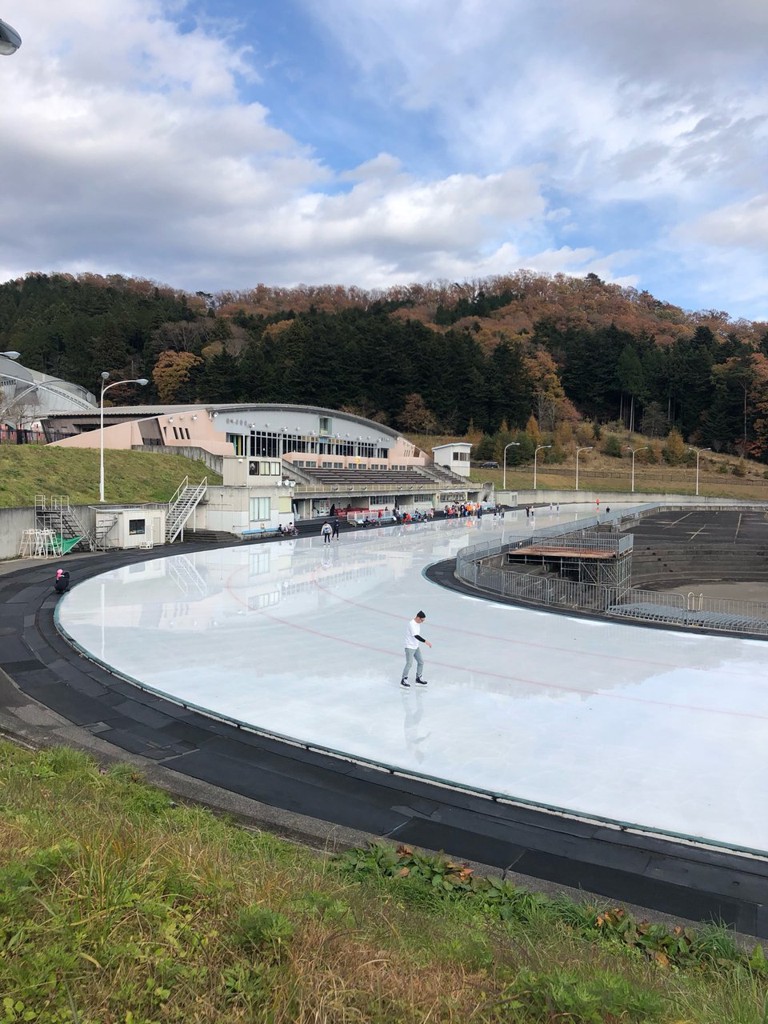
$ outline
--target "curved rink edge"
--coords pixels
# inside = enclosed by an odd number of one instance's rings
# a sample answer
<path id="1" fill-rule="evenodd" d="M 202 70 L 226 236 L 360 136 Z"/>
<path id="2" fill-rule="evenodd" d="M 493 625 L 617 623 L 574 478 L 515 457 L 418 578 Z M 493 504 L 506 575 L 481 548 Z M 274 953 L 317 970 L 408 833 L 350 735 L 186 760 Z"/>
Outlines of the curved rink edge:
<path id="1" fill-rule="evenodd" d="M 45 563 L 0 577 L 0 665 L 18 690 L 114 748 L 194 780 L 200 780 L 260 803 L 384 838 L 447 853 L 457 857 L 694 920 L 716 920 L 749 935 L 768 937 L 768 908 L 765 901 L 768 866 L 765 861 L 544 810 L 497 801 L 347 760 L 222 722 L 148 692 L 83 657 L 60 635 L 53 620 L 57 598 L 53 591 L 51 564 Z M 121 566 L 169 556 L 165 550 L 66 559 L 75 581 Z M 172 554 L 207 550 L 217 545 L 174 545 Z"/>

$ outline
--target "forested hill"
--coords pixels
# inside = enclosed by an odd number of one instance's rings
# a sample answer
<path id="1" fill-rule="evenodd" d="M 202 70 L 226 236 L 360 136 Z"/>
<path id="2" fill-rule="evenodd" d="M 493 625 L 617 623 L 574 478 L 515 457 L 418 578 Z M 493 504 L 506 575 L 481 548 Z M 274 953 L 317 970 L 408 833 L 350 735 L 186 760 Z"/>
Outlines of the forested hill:
<path id="1" fill-rule="evenodd" d="M 687 313 L 646 293 L 604 283 L 593 274 L 583 279 L 520 272 L 479 282 L 405 286 L 375 293 L 340 287 L 256 288 L 247 292 L 187 294 L 143 280 L 88 275 L 32 275 L 0 285 L 0 350 L 19 350 L 23 363 L 96 390 L 102 369 L 118 376 L 151 378 L 151 388 L 110 392 L 115 402 L 282 401 L 350 409 L 407 431 L 463 435 L 469 429 L 490 433 L 527 427 L 562 436 L 582 418 L 599 423 L 622 421 L 626 427 L 661 437 L 675 426 L 690 443 L 768 460 L 768 324 L 732 320 L 721 311 Z"/>

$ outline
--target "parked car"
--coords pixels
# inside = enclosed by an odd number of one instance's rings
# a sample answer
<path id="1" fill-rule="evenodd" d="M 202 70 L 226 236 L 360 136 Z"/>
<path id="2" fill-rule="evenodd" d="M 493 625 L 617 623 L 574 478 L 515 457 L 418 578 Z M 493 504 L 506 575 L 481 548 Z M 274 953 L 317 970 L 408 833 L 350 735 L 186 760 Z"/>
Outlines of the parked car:
<path id="1" fill-rule="evenodd" d="M 480 468 L 495 469 L 499 468 L 498 462 L 491 460 L 480 463 Z"/>

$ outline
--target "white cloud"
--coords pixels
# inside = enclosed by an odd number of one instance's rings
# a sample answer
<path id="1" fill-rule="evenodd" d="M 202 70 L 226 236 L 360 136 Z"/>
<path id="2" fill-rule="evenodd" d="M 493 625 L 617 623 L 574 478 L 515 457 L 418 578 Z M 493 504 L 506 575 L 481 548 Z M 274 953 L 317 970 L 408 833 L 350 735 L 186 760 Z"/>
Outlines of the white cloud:
<path id="1" fill-rule="evenodd" d="M 727 249 L 738 247 L 757 250 L 764 257 L 768 247 L 768 192 L 743 202 L 730 204 L 708 213 L 680 229 L 681 235 L 711 246 Z"/>
<path id="2" fill-rule="evenodd" d="M 0 60 L 3 189 L 0 193 L 0 272 L 9 278 L 29 270 L 91 270 L 144 275 L 195 291 L 246 287 L 260 281 L 276 284 L 337 282 L 368 287 L 439 278 L 479 277 L 525 266 L 550 272 L 587 273 L 648 288 L 656 258 L 661 283 L 672 263 L 695 299 L 708 284 L 723 289 L 718 254 L 758 250 L 766 242 L 764 189 L 768 88 L 762 64 L 768 9 L 763 0 L 732 0 L 726 13 L 696 2 L 569 0 L 387 0 L 296 0 L 336 49 L 320 69 L 325 90 L 316 110 L 306 108 L 289 131 L 266 102 L 283 57 L 273 58 L 267 17 L 255 18 L 253 37 L 240 38 L 231 22 L 222 30 L 215 4 L 195 27 L 185 0 L 27 1 L 17 11 L 11 1 L 5 16 L 22 32 L 23 46 L 16 56 Z M 323 159 L 297 132 L 313 121 L 343 135 L 346 122 L 361 154 L 325 151 Z M 633 222 L 626 242 L 610 219 L 624 202 L 647 221 L 644 252 Z M 347 123 L 350 95 L 369 116 Z M 689 258 L 693 238 L 705 251 L 696 268 Z"/>

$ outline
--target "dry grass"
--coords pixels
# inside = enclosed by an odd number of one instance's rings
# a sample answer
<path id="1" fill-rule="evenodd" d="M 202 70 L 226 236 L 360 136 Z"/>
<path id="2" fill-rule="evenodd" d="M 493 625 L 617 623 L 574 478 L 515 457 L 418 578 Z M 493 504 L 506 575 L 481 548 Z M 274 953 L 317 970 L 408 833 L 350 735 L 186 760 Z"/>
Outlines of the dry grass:
<path id="1" fill-rule="evenodd" d="M 267 835 L 243 831 L 199 809 L 173 806 L 168 797 L 145 786 L 128 767 L 104 772 L 82 755 L 63 749 L 34 754 L 0 743 L 0 997 L 6 1020 L 30 1020 L 42 1024 L 163 1024 L 167 1022 L 295 1024 L 503 1024 L 565 1021 L 584 1024 L 683 1021 L 760 1024 L 765 985 L 754 978 L 706 972 L 665 971 L 641 956 L 584 938 L 546 915 L 505 922 L 390 882 L 348 878 L 321 857 Z M 627 1009 L 620 1016 L 599 1011 L 602 992 Z M 574 1007 L 597 1005 L 592 1017 Z"/>

